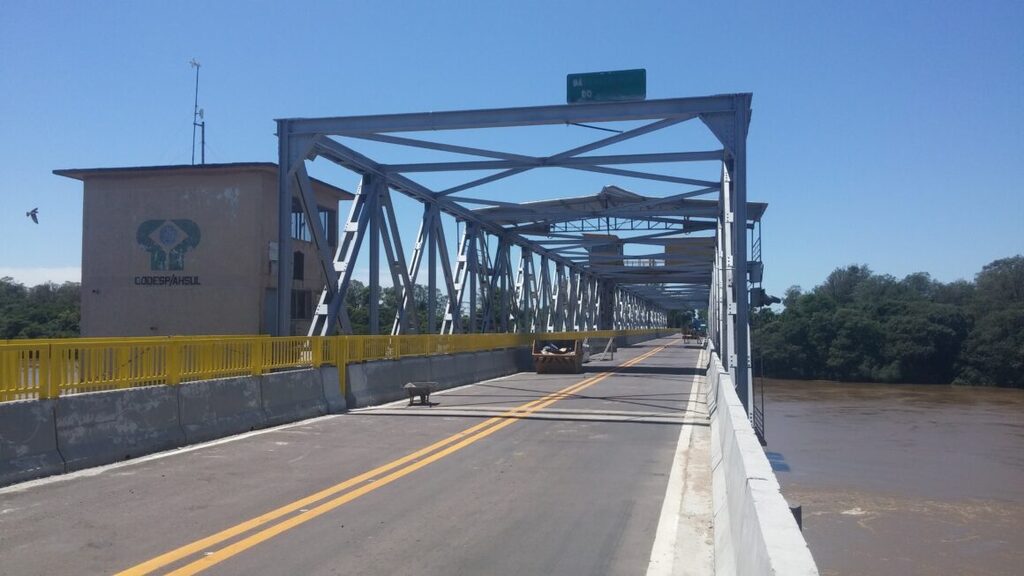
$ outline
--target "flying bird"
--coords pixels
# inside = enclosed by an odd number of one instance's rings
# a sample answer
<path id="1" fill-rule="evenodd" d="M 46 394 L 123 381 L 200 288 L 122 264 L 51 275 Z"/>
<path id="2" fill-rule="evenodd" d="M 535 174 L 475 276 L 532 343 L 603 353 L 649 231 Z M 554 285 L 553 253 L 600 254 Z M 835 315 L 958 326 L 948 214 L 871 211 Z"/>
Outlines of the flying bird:
<path id="1" fill-rule="evenodd" d="M 34 223 L 38 224 L 38 207 L 31 209 L 31 211 L 27 212 L 26 211 L 26 216 L 31 218 Z"/>

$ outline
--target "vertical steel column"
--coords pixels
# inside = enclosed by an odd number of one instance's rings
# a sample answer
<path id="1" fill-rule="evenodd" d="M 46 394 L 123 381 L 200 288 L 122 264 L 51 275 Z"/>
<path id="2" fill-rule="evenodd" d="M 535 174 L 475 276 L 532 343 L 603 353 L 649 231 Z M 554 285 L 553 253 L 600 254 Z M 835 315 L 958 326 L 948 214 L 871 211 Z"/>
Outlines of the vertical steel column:
<path id="1" fill-rule="evenodd" d="M 566 330 L 570 331 L 579 329 L 576 320 L 576 312 L 579 307 L 579 273 L 577 270 L 570 268 L 567 273 L 569 282 L 568 297 L 566 308 Z"/>
<path id="2" fill-rule="evenodd" d="M 469 227 L 464 225 L 462 234 L 459 240 L 454 285 L 455 293 L 454 297 L 449 299 L 449 304 L 442 321 L 440 334 L 450 334 L 454 332 L 461 332 L 461 310 L 468 284 L 467 280 L 472 273 L 469 266 L 469 247 L 472 242 Z"/>
<path id="3" fill-rule="evenodd" d="M 431 220 L 431 224 L 428 228 L 426 237 L 427 241 L 428 262 L 427 327 L 427 333 L 432 334 L 437 333 L 437 327 L 435 315 L 437 301 L 436 303 L 437 280 L 436 274 L 437 268 L 437 234 L 441 233 L 438 223 L 440 215 L 436 205 L 431 204 L 430 209 L 433 213 Z"/>
<path id="4" fill-rule="evenodd" d="M 423 251 L 427 241 L 430 221 L 433 214 L 431 205 L 425 204 L 423 214 L 414 245 L 407 275 L 409 279 L 400 299 L 401 310 L 406 311 L 402 314 L 411 314 L 415 317 L 415 287 L 420 267 L 423 257 Z M 402 316 L 404 321 L 400 323 L 397 317 L 394 323 L 391 334 L 401 334 L 405 329 L 404 325 L 409 323 Z M 390 213 L 393 220 L 393 209 Z"/>
<path id="5" fill-rule="evenodd" d="M 530 309 L 531 320 L 528 326 L 528 330 L 532 333 L 536 333 L 542 331 L 541 325 L 541 309 L 540 284 L 537 278 L 536 260 L 531 250 L 528 264 L 529 270 L 529 281 L 528 288 L 531 300 Z"/>
<path id="6" fill-rule="evenodd" d="M 456 299 L 457 293 L 454 276 L 448 256 L 449 253 L 442 219 L 440 209 L 436 207 L 437 213 L 434 220 L 436 229 L 435 238 L 437 249 L 440 255 L 440 260 L 442 277 L 447 298 L 447 305 L 443 316 L 459 314 L 458 309 L 453 303 Z M 435 311 L 431 313 L 436 315 L 436 309 L 437 303 L 435 300 Z M 435 329 L 432 333 L 437 333 L 436 329 L 437 324 L 435 319 Z"/>
<path id="7" fill-rule="evenodd" d="M 564 304 L 566 297 L 565 267 L 563 263 L 555 262 L 555 274 L 552 298 L 552 305 L 550 314 L 549 331 L 561 332 L 566 330 Z"/>
<path id="8" fill-rule="evenodd" d="M 467 265 L 469 269 L 469 303 L 468 316 L 469 320 L 468 333 L 477 333 L 477 319 L 478 309 L 477 302 L 479 274 L 479 265 L 478 244 L 479 240 L 478 229 L 478 225 L 473 222 L 466 222 L 467 236 L 469 244 L 468 260 Z"/>
<path id="9" fill-rule="evenodd" d="M 735 218 L 734 205 L 731 192 L 731 175 L 727 161 L 723 166 L 722 203 L 724 212 L 722 225 L 723 257 L 723 330 L 722 337 L 723 341 L 722 358 L 723 363 L 730 374 L 735 374 L 736 367 L 738 358 L 736 354 L 736 313 L 737 307 L 735 285 L 735 272 L 734 268 L 735 254 L 733 247 L 735 240 L 733 236 L 734 229 L 733 222 Z"/>
<path id="10" fill-rule="evenodd" d="M 379 260 L 380 256 L 380 202 L 381 188 L 387 184 L 380 177 L 373 175 L 372 180 L 372 195 L 370 199 L 369 227 L 368 231 L 369 237 L 369 300 L 368 310 L 369 316 L 369 334 L 374 335 L 380 334 L 379 302 L 380 294 Z"/>
<path id="11" fill-rule="evenodd" d="M 503 255 L 500 265 L 501 273 L 499 278 L 501 294 L 501 319 L 498 326 L 501 332 L 505 333 L 509 332 L 509 323 L 511 315 L 511 306 L 512 292 L 514 288 L 514 278 L 512 278 L 511 256 L 512 248 L 511 244 L 507 238 L 502 237 L 499 244 L 499 248 L 503 246 L 505 250 L 501 251 Z"/>
<path id="12" fill-rule="evenodd" d="M 291 223 L 292 195 L 290 185 L 290 172 L 292 165 L 290 123 L 286 120 L 277 120 L 277 132 L 279 140 L 278 177 L 278 243 L 277 310 L 275 326 L 272 327 L 272 335 L 283 336 L 291 335 L 291 296 L 292 274 L 291 245 Z"/>
<path id="13" fill-rule="evenodd" d="M 491 328 L 491 317 L 493 310 L 493 295 L 491 282 L 492 268 L 486 230 L 478 229 L 478 238 L 477 261 L 479 273 L 478 281 L 480 293 L 479 320 L 479 332 L 486 332 Z"/>
<path id="14" fill-rule="evenodd" d="M 598 307 L 599 311 L 598 328 L 602 330 L 606 330 L 613 329 L 616 325 L 616 309 L 615 286 L 613 282 L 606 280 L 600 281 L 600 299 Z"/>
<path id="15" fill-rule="evenodd" d="M 749 357 L 749 308 L 747 239 L 746 146 L 747 127 L 749 119 L 750 95 L 734 95 L 735 109 L 733 159 L 732 170 L 733 228 L 735 232 L 732 237 L 734 258 L 733 267 L 734 274 L 733 278 L 736 306 L 736 319 L 735 342 L 737 366 L 735 373 L 737 395 L 747 411 L 749 419 L 753 416 L 751 367 Z"/>
<path id="16" fill-rule="evenodd" d="M 540 296 L 539 300 L 540 312 L 537 323 L 538 327 L 538 331 L 543 332 L 550 330 L 552 314 L 552 288 L 550 262 L 547 256 L 541 256 L 541 275 Z"/>

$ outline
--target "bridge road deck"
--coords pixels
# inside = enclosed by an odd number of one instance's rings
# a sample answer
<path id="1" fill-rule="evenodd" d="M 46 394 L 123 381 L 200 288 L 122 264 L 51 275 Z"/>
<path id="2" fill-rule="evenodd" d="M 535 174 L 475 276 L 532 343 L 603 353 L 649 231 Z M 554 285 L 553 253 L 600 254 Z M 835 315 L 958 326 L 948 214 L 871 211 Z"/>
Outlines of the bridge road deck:
<path id="1" fill-rule="evenodd" d="M 589 362 L 583 375 L 541 375 L 523 373 L 432 395 L 434 407 L 404 406 L 404 402 L 322 418 L 79 473 L 0 489 L 0 574 L 109 574 L 134 568 L 126 573 L 479 575 L 488 574 L 643 574 L 654 553 L 665 574 L 712 572 L 709 434 L 703 398 L 693 393 L 700 350 L 674 336 L 620 349 L 614 360 Z M 671 475 L 676 496 L 662 509 Z M 442 445 L 400 461 L 405 456 L 445 440 Z M 509 417 L 507 409 L 524 406 L 518 417 Z M 301 500 L 327 488 L 327 495 Z"/>

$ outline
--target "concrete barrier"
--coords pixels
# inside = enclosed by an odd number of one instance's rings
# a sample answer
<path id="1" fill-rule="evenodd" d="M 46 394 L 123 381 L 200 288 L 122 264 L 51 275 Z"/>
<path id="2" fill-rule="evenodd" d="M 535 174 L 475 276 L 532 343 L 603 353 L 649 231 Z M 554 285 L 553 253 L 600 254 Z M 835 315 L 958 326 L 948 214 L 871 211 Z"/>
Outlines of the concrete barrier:
<path id="1" fill-rule="evenodd" d="M 529 349 L 519 348 L 422 357 L 408 357 L 397 361 L 391 360 L 350 364 L 348 368 L 346 401 L 351 408 L 378 405 L 408 397 L 400 387 L 410 381 L 437 381 L 437 389 L 442 390 L 471 383 L 483 381 L 515 373 L 519 371 L 532 369 L 532 360 Z"/>
<path id="2" fill-rule="evenodd" d="M 348 384 L 346 399 L 350 407 L 361 407 L 377 405 L 408 397 L 401 387 L 408 382 L 432 380 L 431 367 L 427 357 L 408 357 L 400 360 L 385 360 L 352 364 L 348 365 L 347 380 Z"/>
<path id="3" fill-rule="evenodd" d="M 327 414 L 327 406 L 320 371 L 312 369 L 299 370 L 264 374 L 260 379 L 260 394 L 267 425 L 272 426 Z"/>
<path id="4" fill-rule="evenodd" d="M 178 394 L 181 427 L 189 444 L 201 442 L 249 431 L 266 426 L 267 419 L 262 406 L 259 377 L 248 376 L 193 382 L 181 385 Z"/>
<path id="5" fill-rule="evenodd" d="M 55 418 L 57 445 L 66 462 L 66 471 L 72 471 L 115 462 L 184 445 L 187 440 L 179 422 L 177 387 L 155 386 L 151 387 L 74 395 L 60 398 L 56 401 Z"/>
<path id="6" fill-rule="evenodd" d="M 477 381 L 483 381 L 501 377 L 510 373 L 515 368 L 513 361 L 507 361 L 504 350 L 493 350 L 479 353 L 480 357 L 482 376 Z"/>
<path id="7" fill-rule="evenodd" d="M 458 358 L 462 355 L 439 355 L 428 357 L 430 380 L 438 382 L 438 389 L 446 389 L 468 384 L 471 380 L 471 375 L 464 370 L 455 369 L 459 362 Z"/>
<path id="8" fill-rule="evenodd" d="M 469 382 L 474 383 L 490 379 L 488 368 L 491 360 L 489 351 L 482 351 L 478 352 L 466 353 L 457 355 L 455 370 L 465 370 L 469 377 Z"/>
<path id="9" fill-rule="evenodd" d="M 527 347 L 525 348 L 518 348 L 514 349 L 516 367 L 518 371 L 530 371 L 534 370 L 532 351 L 532 347 Z"/>
<path id="10" fill-rule="evenodd" d="M 510 348 L 499 351 L 502 363 L 503 371 L 501 376 L 512 374 L 532 368 L 532 357 L 530 354 L 530 349 L 524 348 Z"/>
<path id="11" fill-rule="evenodd" d="M 64 472 L 65 464 L 57 448 L 54 399 L 40 401 L 20 401 L 0 403 L 0 486 Z"/>
<path id="12" fill-rule="evenodd" d="M 711 415 L 714 525 L 716 574 L 813 576 L 819 574 L 813 558 L 781 492 L 779 484 L 747 418 L 746 412 L 736 395 L 732 379 L 724 370 L 717 354 L 713 354 L 706 376 L 706 397 Z"/>
<path id="13" fill-rule="evenodd" d="M 320 369 L 320 377 L 322 382 L 324 398 L 325 398 L 328 413 L 333 414 L 344 413 L 347 409 L 346 397 L 342 394 L 339 379 L 339 371 L 337 367 L 333 366 L 325 366 Z"/>

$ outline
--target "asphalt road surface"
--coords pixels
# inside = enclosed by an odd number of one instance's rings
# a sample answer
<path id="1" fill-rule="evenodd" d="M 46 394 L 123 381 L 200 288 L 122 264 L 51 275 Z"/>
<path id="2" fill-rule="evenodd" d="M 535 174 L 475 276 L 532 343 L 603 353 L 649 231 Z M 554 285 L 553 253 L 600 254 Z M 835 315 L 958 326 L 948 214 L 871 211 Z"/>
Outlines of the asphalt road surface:
<path id="1" fill-rule="evenodd" d="M 594 360 L 582 375 L 517 374 L 432 395 L 433 407 L 393 404 L 315 419 L 73 474 L 0 489 L 0 574 L 235 574 L 540 575 L 645 574 L 660 545 L 669 557 L 697 544 L 707 556 L 706 535 L 685 527 L 694 517 L 677 519 L 678 505 L 666 495 L 672 471 L 692 443 L 706 441 L 707 421 L 699 396 L 692 393 L 700 350 L 675 336 L 620 349 L 613 360 Z M 711 495 L 690 489 L 694 481 L 683 469 L 669 495 L 687 490 L 688 506 L 707 530 Z"/>

